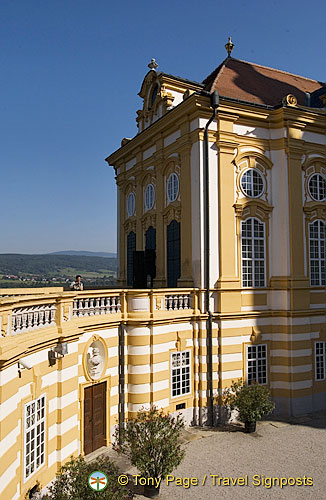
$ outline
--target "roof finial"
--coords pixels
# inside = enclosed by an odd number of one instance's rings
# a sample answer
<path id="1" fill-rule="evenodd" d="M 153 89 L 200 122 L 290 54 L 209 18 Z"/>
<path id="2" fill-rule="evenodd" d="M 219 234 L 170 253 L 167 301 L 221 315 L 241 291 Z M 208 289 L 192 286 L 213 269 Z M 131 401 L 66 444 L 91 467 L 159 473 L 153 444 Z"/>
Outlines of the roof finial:
<path id="1" fill-rule="evenodd" d="M 226 49 L 228 53 L 228 57 L 232 56 L 231 55 L 232 49 L 233 51 L 234 45 L 232 41 L 231 42 L 231 37 L 228 38 L 228 42 L 225 46 Z"/>
<path id="2" fill-rule="evenodd" d="M 149 62 L 148 67 L 152 70 L 156 71 L 157 66 L 158 68 L 158 63 L 157 65 L 155 58 L 152 58 L 150 64 Z"/>

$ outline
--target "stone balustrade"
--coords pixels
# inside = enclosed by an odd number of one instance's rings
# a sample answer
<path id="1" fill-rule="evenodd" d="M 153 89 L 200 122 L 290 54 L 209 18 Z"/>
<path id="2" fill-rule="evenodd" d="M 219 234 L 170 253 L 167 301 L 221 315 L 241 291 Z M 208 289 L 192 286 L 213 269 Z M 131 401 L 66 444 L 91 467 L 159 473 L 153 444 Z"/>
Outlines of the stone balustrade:
<path id="1" fill-rule="evenodd" d="M 13 308 L 12 315 L 11 334 L 17 334 L 33 330 L 44 327 L 55 325 L 55 319 L 56 307 L 54 303 L 50 304 L 45 304 L 37 306 L 24 307 L 20 308 Z"/>
<path id="2" fill-rule="evenodd" d="M 189 294 L 168 294 L 166 295 L 165 296 L 165 310 L 169 311 L 174 310 L 187 310 L 191 308 L 191 295 Z"/>
<path id="3" fill-rule="evenodd" d="M 33 331 L 47 327 L 56 327 L 60 336 L 74 321 L 79 328 L 83 326 L 83 320 L 88 327 L 92 316 L 94 324 L 115 321 L 126 321 L 135 319 L 142 315 L 148 319 L 157 317 L 163 319 L 165 314 L 170 316 L 172 312 L 178 317 L 192 316 L 199 313 L 200 295 L 201 291 L 197 289 L 188 289 L 114 290 L 97 290 L 76 292 L 44 289 L 44 293 L 37 292 L 33 295 L 33 290 L 29 289 L 28 293 L 21 294 L 15 293 L 0 297 L 0 336 L 4 337 Z"/>
<path id="4" fill-rule="evenodd" d="M 87 298 L 89 297 L 78 298 L 74 299 L 73 308 L 73 317 L 78 317 L 98 315 L 107 314 L 119 313 L 121 309 L 120 295 L 113 295 L 115 296 Z"/>

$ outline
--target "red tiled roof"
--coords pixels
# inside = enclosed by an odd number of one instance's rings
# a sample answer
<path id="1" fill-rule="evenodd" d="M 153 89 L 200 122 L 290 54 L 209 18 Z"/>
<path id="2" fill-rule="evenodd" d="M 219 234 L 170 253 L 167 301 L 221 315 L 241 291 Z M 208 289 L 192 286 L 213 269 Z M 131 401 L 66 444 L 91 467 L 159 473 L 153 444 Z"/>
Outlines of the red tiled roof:
<path id="1" fill-rule="evenodd" d="M 305 92 L 311 93 L 326 84 L 321 82 L 278 70 L 239 60 L 229 57 L 204 80 L 205 90 L 212 92 L 217 89 L 220 95 L 255 103 L 270 105 L 274 106 L 280 104 L 286 95 L 292 94 L 297 98 L 298 104 L 304 105 Z"/>

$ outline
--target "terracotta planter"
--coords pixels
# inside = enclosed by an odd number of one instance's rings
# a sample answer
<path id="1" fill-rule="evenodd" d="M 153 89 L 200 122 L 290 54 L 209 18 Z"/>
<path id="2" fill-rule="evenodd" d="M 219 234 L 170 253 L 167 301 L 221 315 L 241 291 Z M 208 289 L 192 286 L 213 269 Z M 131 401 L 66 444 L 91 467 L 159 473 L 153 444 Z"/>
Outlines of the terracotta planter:
<path id="1" fill-rule="evenodd" d="M 160 487 L 156 487 L 151 485 L 145 485 L 144 488 L 144 496 L 148 498 L 154 498 L 158 497 L 160 491 Z"/>
<path id="2" fill-rule="evenodd" d="M 245 422 L 245 432 L 248 433 L 252 433 L 256 431 L 256 422 Z"/>

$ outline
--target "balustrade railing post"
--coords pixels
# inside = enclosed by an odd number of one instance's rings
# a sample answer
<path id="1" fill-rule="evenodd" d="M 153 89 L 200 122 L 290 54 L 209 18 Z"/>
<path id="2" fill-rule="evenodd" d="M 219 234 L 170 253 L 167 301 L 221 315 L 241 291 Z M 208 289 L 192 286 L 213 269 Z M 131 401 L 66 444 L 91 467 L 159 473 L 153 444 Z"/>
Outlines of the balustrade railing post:
<path id="1" fill-rule="evenodd" d="M 117 297 L 118 301 L 117 306 L 117 312 L 120 313 L 121 311 L 121 293 L 119 293 L 119 295 Z"/>
<path id="2" fill-rule="evenodd" d="M 100 298 L 97 297 L 96 299 L 95 310 L 95 315 L 98 315 L 100 312 Z"/>

